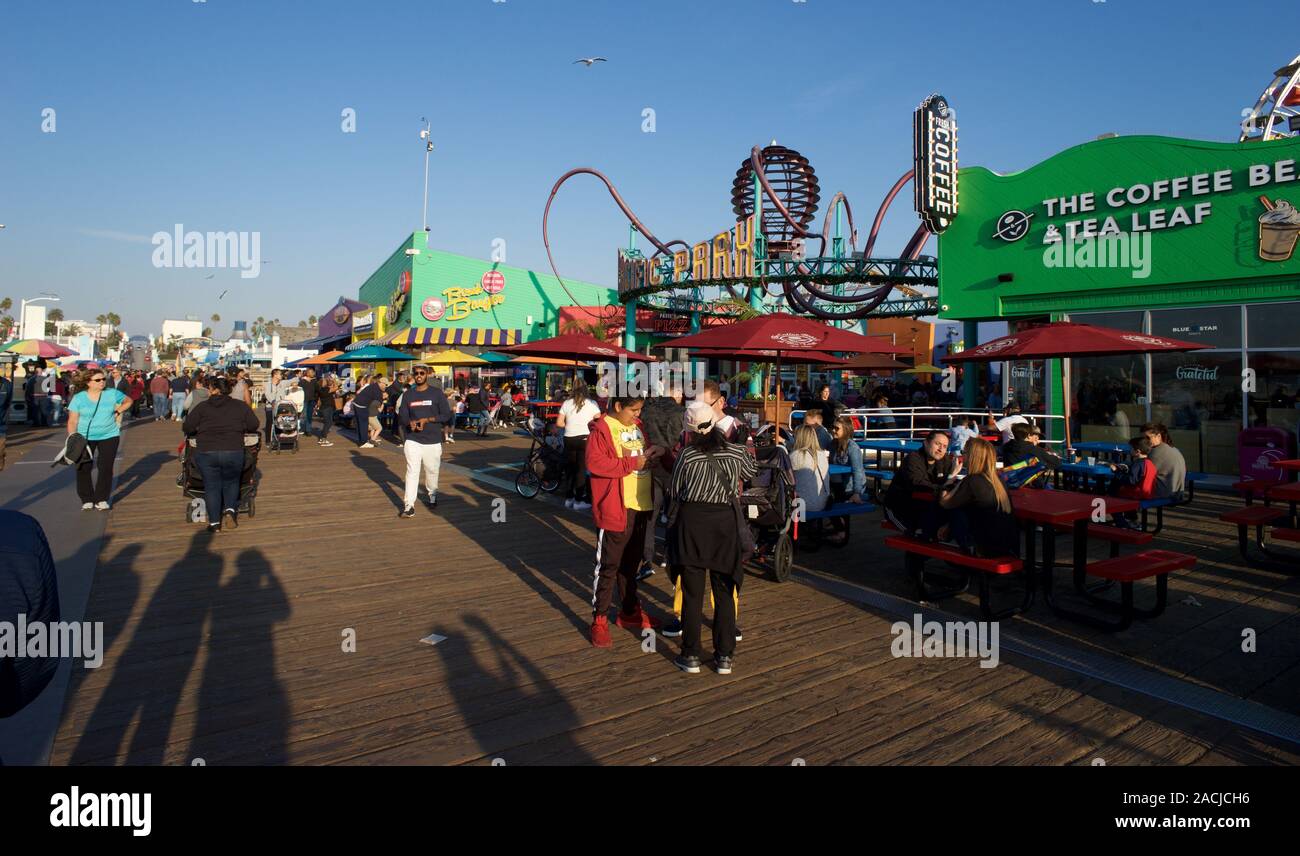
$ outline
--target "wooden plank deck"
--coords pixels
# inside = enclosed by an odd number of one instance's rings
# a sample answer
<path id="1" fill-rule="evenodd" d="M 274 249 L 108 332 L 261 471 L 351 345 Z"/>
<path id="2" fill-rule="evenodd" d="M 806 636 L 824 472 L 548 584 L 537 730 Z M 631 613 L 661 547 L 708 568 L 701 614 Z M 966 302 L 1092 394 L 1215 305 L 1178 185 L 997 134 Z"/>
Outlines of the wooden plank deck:
<path id="1" fill-rule="evenodd" d="M 1024 764 L 1277 763 L 1300 763 L 1300 747 L 1078 673 L 1006 652 L 997 668 L 981 669 L 975 659 L 897 659 L 889 653 L 894 617 L 795 582 L 780 585 L 753 574 L 746 579 L 739 620 L 745 631 L 733 676 L 683 675 L 670 664 L 678 643 L 660 637 L 655 653 L 644 653 L 633 633 L 615 629 L 613 651 L 592 650 L 586 642 L 594 545 L 590 517 L 540 499 L 528 501 L 469 472 L 522 459 L 520 438 L 461 439 L 446 452 L 439 511 L 399 521 L 400 457 L 390 446 L 361 452 L 342 440 L 327 450 L 308 443 L 297 455 L 264 453 L 256 517 L 213 539 L 182 519 L 185 505 L 175 485 L 177 428 L 165 423 L 136 426 L 131 433 L 86 618 L 105 621 L 106 664 L 96 671 L 76 670 L 51 762 L 106 764 L 367 763 L 648 764 L 937 763 Z M 1148 667 L 1297 712 L 1297 581 L 1233 564 L 1236 536 L 1201 512 L 1170 514 L 1162 546 L 1196 550 L 1201 568 L 1175 583 L 1168 615 L 1109 637 L 1061 625 L 1042 608 L 1003 627 L 1087 650 L 1125 653 Z M 907 596 L 900 565 L 869 518 L 859 518 L 850 548 L 799 555 L 806 569 Z M 646 585 L 645 600 L 661 615 L 672 596 L 662 571 Z M 1242 626 L 1259 631 L 1259 654 L 1239 654 Z M 974 601 L 962 598 L 942 606 L 974 617 Z M 343 633 L 355 629 L 356 652 L 342 651 Z M 493 523 L 493 503 L 503 498 L 506 521 Z M 447 638 L 434 647 L 418 641 L 433 632 Z M 1191 593 L 1201 606 L 1179 603 Z"/>

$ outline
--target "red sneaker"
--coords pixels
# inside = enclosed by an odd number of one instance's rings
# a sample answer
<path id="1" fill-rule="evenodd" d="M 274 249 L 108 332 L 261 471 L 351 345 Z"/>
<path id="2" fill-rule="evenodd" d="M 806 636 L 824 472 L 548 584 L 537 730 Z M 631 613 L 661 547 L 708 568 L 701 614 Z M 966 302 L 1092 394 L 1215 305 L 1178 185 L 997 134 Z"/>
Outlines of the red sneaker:
<path id="1" fill-rule="evenodd" d="M 635 612 L 625 615 L 620 612 L 616 619 L 616 624 L 620 627 L 641 630 L 649 629 L 658 630 L 660 626 L 660 621 L 645 613 L 638 602 Z"/>
<path id="2" fill-rule="evenodd" d="M 596 647 L 607 648 L 612 647 L 612 642 L 609 631 L 607 618 L 604 616 L 597 616 L 593 621 L 590 632 L 590 640 L 592 645 Z"/>

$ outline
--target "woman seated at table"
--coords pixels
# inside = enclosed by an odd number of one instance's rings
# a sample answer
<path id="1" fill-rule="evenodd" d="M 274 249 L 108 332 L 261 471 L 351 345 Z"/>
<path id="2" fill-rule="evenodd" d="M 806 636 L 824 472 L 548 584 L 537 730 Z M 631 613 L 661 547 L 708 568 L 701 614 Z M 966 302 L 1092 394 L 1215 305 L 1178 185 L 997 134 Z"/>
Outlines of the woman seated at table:
<path id="1" fill-rule="evenodd" d="M 937 540 L 958 546 L 972 555 L 991 557 L 1019 554 L 1019 529 L 1012 513 L 1010 498 L 996 471 L 996 453 L 992 445 L 980 437 L 968 441 L 965 448 L 967 475 L 953 488 L 946 489 L 938 500 L 938 514 L 930 519 L 942 521 L 936 530 Z"/>
<path id="2" fill-rule="evenodd" d="M 823 510 L 828 503 L 830 495 L 828 475 L 829 453 L 821 448 L 815 429 L 808 425 L 801 425 L 794 431 L 794 449 L 790 456 L 791 463 L 794 474 L 796 494 L 805 502 L 805 511 L 811 512 Z"/>
<path id="3" fill-rule="evenodd" d="M 833 424 L 833 435 L 830 451 L 830 463 L 852 468 L 848 476 L 834 476 L 832 482 L 836 490 L 836 498 L 858 504 L 864 503 L 863 495 L 866 490 L 866 480 L 862 454 L 853 437 L 853 422 L 849 416 L 839 416 Z"/>

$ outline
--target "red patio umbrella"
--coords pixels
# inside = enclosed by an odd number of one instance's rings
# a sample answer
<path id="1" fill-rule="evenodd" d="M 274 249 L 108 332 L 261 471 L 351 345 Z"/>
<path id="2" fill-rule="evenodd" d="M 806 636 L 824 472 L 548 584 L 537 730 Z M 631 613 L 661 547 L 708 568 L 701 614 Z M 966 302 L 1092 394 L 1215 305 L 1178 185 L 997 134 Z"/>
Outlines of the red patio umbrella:
<path id="1" fill-rule="evenodd" d="M 1205 344 L 1173 339 L 1137 332 L 1120 330 L 1073 322 L 1056 322 L 1026 329 L 988 342 L 971 349 L 945 357 L 945 362 L 998 362 L 1017 359 L 1064 359 L 1093 356 L 1110 356 L 1146 353 L 1183 352 L 1208 348 Z M 1069 365 L 1066 361 L 1063 379 L 1066 392 L 1064 405 L 1066 446 L 1069 445 L 1070 388 Z"/>
<path id="2" fill-rule="evenodd" d="M 658 347 L 723 349 L 732 351 L 747 350 L 773 350 L 778 388 L 782 361 L 800 353 L 837 351 L 858 354 L 889 354 L 910 353 L 909 349 L 896 346 L 880 337 L 870 337 L 837 328 L 821 322 L 786 313 L 774 313 L 724 325 L 662 343 Z"/>
<path id="3" fill-rule="evenodd" d="M 711 348 L 735 350 L 774 349 L 782 356 L 793 352 L 812 351 L 837 351 L 858 354 L 900 354 L 911 353 L 908 348 L 899 347 L 880 337 L 871 337 L 834 327 L 821 322 L 786 313 L 774 313 L 743 321 L 723 325 L 663 343 L 658 347 L 689 348 Z"/>
<path id="4" fill-rule="evenodd" d="M 693 358 L 707 358 L 737 360 L 756 362 L 771 362 L 777 360 L 778 352 L 772 349 L 735 350 L 711 348 L 697 348 L 690 353 Z M 822 364 L 847 368 L 849 361 L 821 351 L 808 351 L 796 353 L 788 353 L 781 357 L 783 361 L 792 364 Z"/>
<path id="5" fill-rule="evenodd" d="M 571 333 L 513 346 L 495 348 L 498 352 L 518 355 L 556 357 L 571 359 L 595 361 L 617 361 L 620 356 L 629 361 L 656 362 L 657 358 L 625 349 L 612 342 L 606 342 L 584 334 Z"/>

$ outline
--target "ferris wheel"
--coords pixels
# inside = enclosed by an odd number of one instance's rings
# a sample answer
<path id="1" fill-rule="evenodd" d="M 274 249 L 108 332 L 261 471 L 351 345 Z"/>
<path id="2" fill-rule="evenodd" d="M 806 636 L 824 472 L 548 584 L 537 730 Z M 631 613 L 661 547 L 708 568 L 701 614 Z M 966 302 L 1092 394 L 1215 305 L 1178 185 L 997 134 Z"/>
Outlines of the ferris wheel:
<path id="1" fill-rule="evenodd" d="M 1244 114 L 1239 142 L 1254 141 L 1266 141 L 1283 138 L 1300 136 L 1300 55 L 1287 65 L 1277 70 L 1273 80 L 1265 89 L 1252 109 Z"/>

